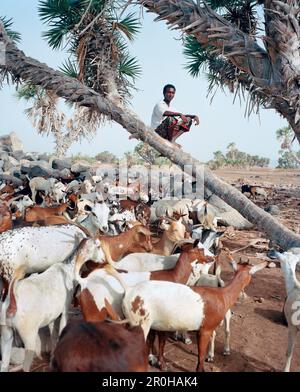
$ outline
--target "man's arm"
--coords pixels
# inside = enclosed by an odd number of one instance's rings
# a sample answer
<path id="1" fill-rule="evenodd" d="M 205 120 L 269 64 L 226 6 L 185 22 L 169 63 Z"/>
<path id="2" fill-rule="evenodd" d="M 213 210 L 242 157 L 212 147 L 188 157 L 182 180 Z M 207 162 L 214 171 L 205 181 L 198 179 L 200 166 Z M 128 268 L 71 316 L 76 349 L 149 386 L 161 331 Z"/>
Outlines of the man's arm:
<path id="1" fill-rule="evenodd" d="M 179 112 L 165 111 L 163 114 L 163 116 L 180 116 L 183 121 L 183 122 L 187 122 L 188 121 L 187 117 L 183 114 Z"/>
<path id="2" fill-rule="evenodd" d="M 187 114 L 184 116 L 192 118 L 195 122 L 195 125 L 199 125 L 200 121 L 198 116 L 197 115 L 193 115 Z"/>
<path id="3" fill-rule="evenodd" d="M 184 123 L 188 121 L 187 117 L 188 117 L 192 118 L 195 122 L 195 125 L 199 125 L 200 121 L 198 116 L 197 115 L 193 115 L 187 114 L 185 115 L 179 112 L 165 111 L 163 114 L 163 116 L 180 116 Z"/>

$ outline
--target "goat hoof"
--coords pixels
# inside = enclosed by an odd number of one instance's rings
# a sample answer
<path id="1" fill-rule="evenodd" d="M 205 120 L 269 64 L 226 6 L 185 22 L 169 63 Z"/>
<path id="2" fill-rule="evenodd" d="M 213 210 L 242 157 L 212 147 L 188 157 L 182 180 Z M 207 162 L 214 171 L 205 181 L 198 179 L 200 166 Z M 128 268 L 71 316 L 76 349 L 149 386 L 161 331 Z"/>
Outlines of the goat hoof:
<path id="1" fill-rule="evenodd" d="M 206 358 L 206 362 L 210 362 L 210 363 L 214 362 L 214 357 L 213 356 L 209 356 Z"/>
<path id="2" fill-rule="evenodd" d="M 188 337 L 184 337 L 182 341 L 183 341 L 184 344 L 188 345 L 192 344 L 192 340 Z"/>
<path id="3" fill-rule="evenodd" d="M 223 353 L 224 356 L 229 356 L 231 354 L 230 350 L 224 350 Z"/>
<path id="4" fill-rule="evenodd" d="M 159 365 L 158 360 L 158 359 L 155 355 L 151 354 L 150 354 L 148 358 L 148 361 L 151 366 L 156 367 Z"/>

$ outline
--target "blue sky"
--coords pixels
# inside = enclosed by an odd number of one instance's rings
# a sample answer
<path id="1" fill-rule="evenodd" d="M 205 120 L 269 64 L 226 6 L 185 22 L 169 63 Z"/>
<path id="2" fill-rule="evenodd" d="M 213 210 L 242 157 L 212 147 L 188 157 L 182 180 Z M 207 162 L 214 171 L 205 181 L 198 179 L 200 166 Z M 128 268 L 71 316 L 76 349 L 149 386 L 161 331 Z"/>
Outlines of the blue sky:
<path id="1" fill-rule="evenodd" d="M 279 144 L 276 140 L 275 130 L 288 124 L 274 110 L 261 110 L 260 117 L 253 115 L 248 119 L 244 116 L 245 104 L 240 105 L 238 101 L 233 104 L 233 95 L 217 92 L 212 103 L 206 95 L 208 84 L 204 75 L 199 78 L 192 78 L 183 67 L 186 61 L 182 53 L 182 46 L 179 34 L 167 29 L 164 22 L 153 22 L 154 15 L 143 12 L 143 28 L 137 39 L 131 46 L 131 53 L 139 59 L 143 72 L 136 84 L 138 91 L 133 94 L 132 107 L 146 124 L 150 124 L 152 109 L 156 102 L 162 99 L 162 87 L 168 83 L 175 84 L 177 91 L 173 103 L 178 110 L 199 115 L 200 119 L 200 126 L 192 128 L 190 132 L 184 135 L 178 140 L 185 150 L 202 161 L 207 161 L 213 157 L 213 152 L 219 150 L 225 151 L 227 145 L 231 142 L 235 142 L 240 150 L 270 158 L 274 166 L 278 156 Z M 19 47 L 28 55 L 57 69 L 67 57 L 66 53 L 59 51 L 52 51 L 40 35 L 46 28 L 39 20 L 37 9 L 38 0 L 1 0 L 0 7 L 0 14 L 13 18 L 14 24 L 13 28 L 22 34 L 22 41 Z M 54 147 L 52 138 L 38 135 L 25 114 L 26 103 L 20 102 L 14 96 L 14 87 L 5 87 L 0 93 L 0 135 L 15 131 L 23 142 L 25 149 L 29 151 L 52 152 Z M 69 149 L 68 154 L 74 154 L 79 153 L 93 156 L 101 151 L 108 150 L 120 156 L 126 151 L 132 150 L 137 143 L 135 140 L 128 140 L 129 134 L 117 124 L 111 125 L 107 124 L 98 131 L 91 141 L 86 140 L 75 144 Z"/>

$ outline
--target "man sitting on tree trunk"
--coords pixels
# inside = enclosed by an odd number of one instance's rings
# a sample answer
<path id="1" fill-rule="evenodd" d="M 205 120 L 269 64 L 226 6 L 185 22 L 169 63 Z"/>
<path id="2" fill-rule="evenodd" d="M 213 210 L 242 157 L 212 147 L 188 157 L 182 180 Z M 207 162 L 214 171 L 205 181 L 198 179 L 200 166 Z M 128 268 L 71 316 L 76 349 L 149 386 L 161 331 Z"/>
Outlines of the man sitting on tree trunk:
<path id="1" fill-rule="evenodd" d="M 199 125 L 199 119 L 197 115 L 185 115 L 179 112 L 170 106 L 171 101 L 174 97 L 176 89 L 173 85 L 167 84 L 163 89 L 164 100 L 157 103 L 153 110 L 151 121 L 151 125 L 152 129 L 162 137 L 180 147 L 182 147 L 174 141 L 185 132 L 189 131 L 193 121 L 195 122 L 195 125 Z"/>

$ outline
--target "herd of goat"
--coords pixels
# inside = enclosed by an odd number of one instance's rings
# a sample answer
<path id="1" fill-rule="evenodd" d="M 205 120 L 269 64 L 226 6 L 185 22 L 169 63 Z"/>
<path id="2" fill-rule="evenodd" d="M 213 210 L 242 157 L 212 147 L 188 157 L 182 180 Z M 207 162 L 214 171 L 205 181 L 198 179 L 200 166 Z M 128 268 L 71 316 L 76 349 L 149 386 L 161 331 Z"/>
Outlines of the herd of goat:
<path id="1" fill-rule="evenodd" d="M 167 334 L 172 332 L 186 343 L 191 342 L 187 331 L 196 331 L 198 351 L 197 371 L 204 371 L 205 360 L 214 361 L 214 342 L 217 328 L 223 321 L 225 330 L 224 355 L 230 355 L 230 328 L 231 308 L 250 281 L 253 274 L 267 266 L 267 260 L 252 266 L 248 263 L 237 263 L 228 249 L 222 247 L 221 238 L 224 232 L 218 228 L 218 217 L 210 213 L 207 202 L 201 199 L 159 200 L 153 203 L 138 181 L 130 183 L 125 189 L 117 183 L 105 182 L 101 176 L 93 176 L 83 181 L 74 180 L 67 183 L 50 178 L 25 178 L 21 187 L 8 183 L 0 184 L 0 285 L 1 371 L 30 371 L 33 359 L 45 352 L 50 352 L 50 366 L 53 371 L 133 371 L 147 371 L 149 362 L 165 371 L 164 350 Z M 288 347 L 285 371 L 289 371 L 297 332 L 300 328 L 300 321 L 295 315 L 295 304 L 300 304 L 300 285 L 295 272 L 300 256 L 289 252 L 270 251 L 268 256 L 280 260 L 285 280 L 287 294 L 284 309 L 288 325 Z M 228 259 L 235 276 L 226 286 L 221 278 L 220 255 Z M 70 310 L 79 305 L 84 321 L 68 320 Z M 258 194 L 265 196 L 258 188 L 241 189 L 254 197 Z M 159 350 L 154 349 L 156 336 Z M 117 197 L 126 194 L 126 198 Z"/>

